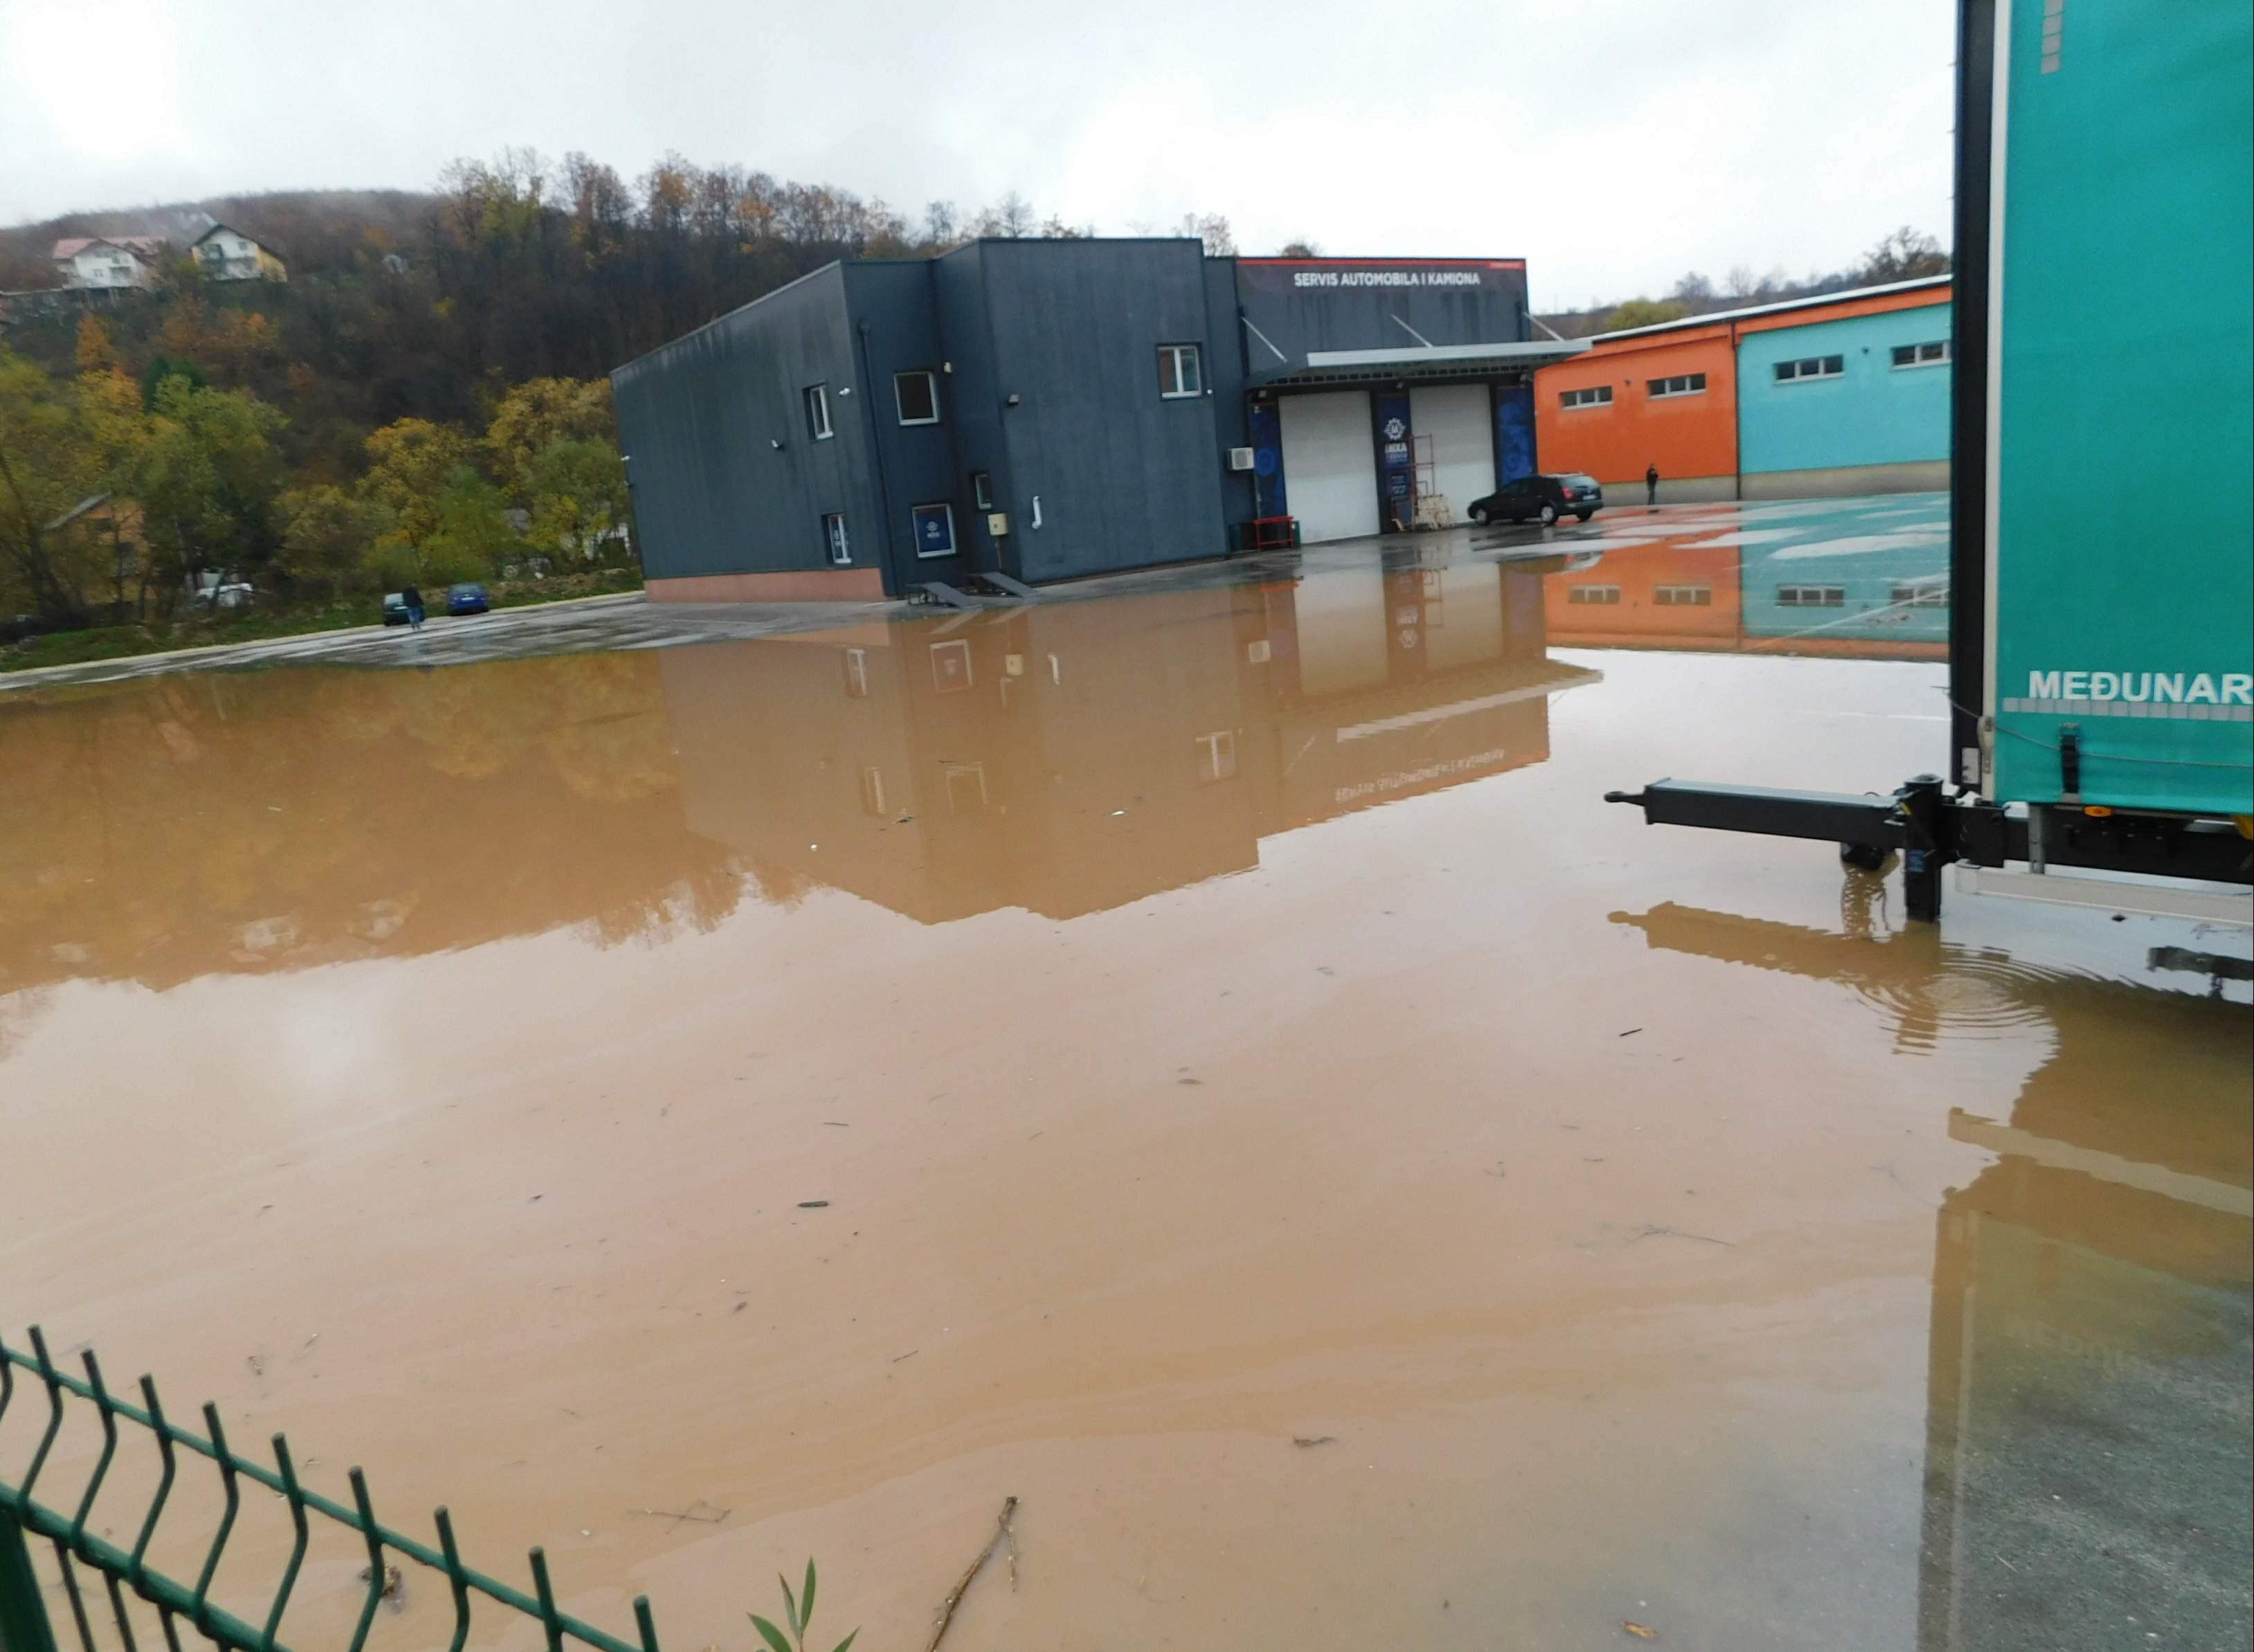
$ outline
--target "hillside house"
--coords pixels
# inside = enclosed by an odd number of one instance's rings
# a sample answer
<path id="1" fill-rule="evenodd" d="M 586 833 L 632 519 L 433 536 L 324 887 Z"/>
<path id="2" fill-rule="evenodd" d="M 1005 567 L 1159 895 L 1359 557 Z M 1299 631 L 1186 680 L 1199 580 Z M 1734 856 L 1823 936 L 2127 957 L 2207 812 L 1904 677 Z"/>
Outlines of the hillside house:
<path id="1" fill-rule="evenodd" d="M 215 222 L 192 244 L 191 251 L 207 280 L 259 280 L 287 281 L 287 264 L 275 251 L 248 235 L 225 224 Z"/>
<path id="2" fill-rule="evenodd" d="M 158 271 L 168 242 L 161 236 L 118 235 L 107 237 L 65 237 L 55 243 L 51 256 L 66 287 L 83 289 L 136 289 L 150 285 Z"/>

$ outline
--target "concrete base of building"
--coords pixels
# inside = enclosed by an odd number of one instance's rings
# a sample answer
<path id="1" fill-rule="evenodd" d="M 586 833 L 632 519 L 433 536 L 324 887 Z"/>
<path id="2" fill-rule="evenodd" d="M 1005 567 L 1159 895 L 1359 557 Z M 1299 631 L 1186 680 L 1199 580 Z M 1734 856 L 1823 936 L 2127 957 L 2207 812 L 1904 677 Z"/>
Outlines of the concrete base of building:
<path id="1" fill-rule="evenodd" d="M 874 568 L 836 568 L 652 578 L 646 581 L 647 597 L 652 602 L 757 602 L 884 600 L 886 596 L 881 571 Z"/>
<path id="2" fill-rule="evenodd" d="M 1950 465 L 1946 459 L 1886 465 L 1835 467 L 1743 475 L 1741 498 L 1749 500 L 1844 497 L 1896 493 L 1946 492 L 1950 486 Z"/>

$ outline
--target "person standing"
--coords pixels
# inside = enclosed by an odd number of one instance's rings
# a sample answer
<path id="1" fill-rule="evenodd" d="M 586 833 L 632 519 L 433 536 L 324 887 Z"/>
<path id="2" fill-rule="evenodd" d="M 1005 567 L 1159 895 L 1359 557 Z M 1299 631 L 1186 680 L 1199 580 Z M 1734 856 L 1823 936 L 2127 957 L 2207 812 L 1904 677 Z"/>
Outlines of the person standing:
<path id="1" fill-rule="evenodd" d="M 411 630 L 419 631 L 423 626 L 425 616 L 424 604 L 423 595 L 416 585 L 410 584 L 402 588 L 401 595 Z"/>
<path id="2" fill-rule="evenodd" d="M 1660 472 L 1655 463 L 1648 466 L 1644 479 L 1647 490 L 1647 508 L 1656 508 L 1657 488 L 1660 480 Z"/>

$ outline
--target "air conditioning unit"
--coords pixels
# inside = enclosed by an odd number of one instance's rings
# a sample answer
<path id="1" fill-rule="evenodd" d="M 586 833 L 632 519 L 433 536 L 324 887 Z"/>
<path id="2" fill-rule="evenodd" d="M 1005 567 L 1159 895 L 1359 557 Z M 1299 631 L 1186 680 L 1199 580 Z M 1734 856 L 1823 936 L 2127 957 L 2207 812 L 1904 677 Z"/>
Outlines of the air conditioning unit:
<path id="1" fill-rule="evenodd" d="M 1250 472 L 1255 469 L 1255 450 L 1248 446 L 1232 447 L 1228 452 L 1228 469 L 1233 472 Z"/>

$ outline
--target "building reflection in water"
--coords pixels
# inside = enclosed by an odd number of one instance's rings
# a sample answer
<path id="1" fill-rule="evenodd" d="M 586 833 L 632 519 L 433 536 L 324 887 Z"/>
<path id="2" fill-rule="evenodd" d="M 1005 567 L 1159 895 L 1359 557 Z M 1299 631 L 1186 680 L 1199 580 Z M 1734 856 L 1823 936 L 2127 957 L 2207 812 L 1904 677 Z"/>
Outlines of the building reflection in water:
<path id="1" fill-rule="evenodd" d="M 1011 905 L 1057 915 L 1101 909 L 1257 863 L 1259 841 L 1289 829 L 1544 760 L 1550 696 L 1600 675 L 1550 656 L 1563 645 L 1917 656 L 1948 611 L 1924 602 L 1946 553 L 1917 527 L 1915 503 L 1830 513 L 1774 508 L 1566 537 L 1575 554 L 1498 560 L 1442 539 L 1368 562 L 1282 559 L 1229 568 L 1230 583 L 664 651 L 579 654 L 416 672 L 326 669 L 163 676 L 104 689 L 19 691 L 0 704 L 0 751 L 11 793 L 38 806 L 0 810 L 0 997 L 72 978 L 133 980 L 158 990 L 196 976 L 446 950 L 570 927 L 600 942 L 711 927 L 749 893 L 782 900 L 815 884 L 836 885 L 929 922 Z M 1761 617 L 1790 580 L 1843 593 L 1840 608 Z"/>
<path id="2" fill-rule="evenodd" d="M 1633 511 L 1606 519 L 1602 560 L 1562 573 L 1547 586 L 1548 627 L 1553 647 L 1652 648 L 1937 661 L 1946 660 L 1950 583 L 1945 495 L 1831 505 L 1718 506 L 1688 519 L 1667 515 L 1648 527 Z"/>
<path id="3" fill-rule="evenodd" d="M 690 830 L 740 852 L 769 892 L 833 885 L 930 923 L 1007 906 L 1069 917 L 1257 864 L 1260 839 L 1294 827 L 1543 761 L 1548 754 L 1548 696 L 1600 677 L 1547 656 L 1542 580 L 1560 564 L 1427 563 L 1412 555 L 1298 580 L 1189 589 L 1107 601 L 1057 601 L 951 618 L 668 653 L 661 663 Z"/>
<path id="4" fill-rule="evenodd" d="M 2254 1283 L 2254 1149 L 2244 1004 L 2131 983 L 2029 968 L 1995 950 L 1960 947 L 1924 925 L 1883 939 L 1857 928 L 1854 902 L 1845 934 L 1673 906 L 1614 916 L 1660 948 L 1847 984 L 1893 1021 L 1898 1048 L 1916 1052 L 1945 1039 L 1994 1037 L 2024 1026 L 2054 1045 L 2001 1119 L 1951 1110 L 1950 1135 L 1998 1155 L 1966 1186 L 1948 1192 L 1936 1220 L 1919 1645 L 1928 1652 L 2144 1642 L 2147 1628 L 2175 1645 L 2244 1642 L 2244 1568 L 2250 1542 L 2249 1289 Z"/>

